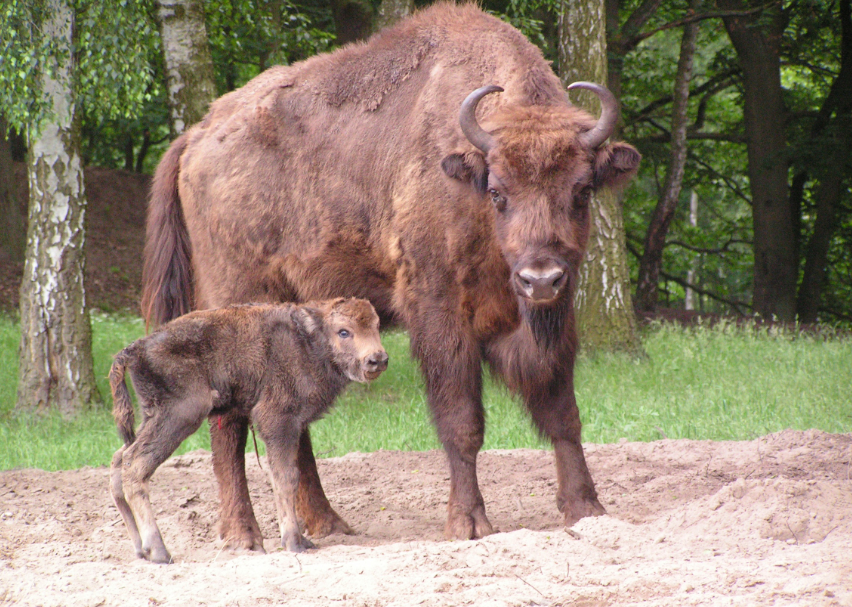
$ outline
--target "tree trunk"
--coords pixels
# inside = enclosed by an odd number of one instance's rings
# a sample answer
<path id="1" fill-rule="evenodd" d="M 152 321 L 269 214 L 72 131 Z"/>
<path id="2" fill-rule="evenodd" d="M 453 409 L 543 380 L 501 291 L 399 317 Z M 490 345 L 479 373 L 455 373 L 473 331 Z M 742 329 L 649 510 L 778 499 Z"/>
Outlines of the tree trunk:
<path id="1" fill-rule="evenodd" d="M 392 25 L 414 12 L 415 6 L 414 0 L 382 0 L 374 24 L 374 30 L 376 31 Z"/>
<path id="2" fill-rule="evenodd" d="M 337 44 L 341 45 L 368 38 L 372 32 L 373 9 L 370 0 L 332 0 L 332 13 L 335 24 Z"/>
<path id="3" fill-rule="evenodd" d="M 17 263 L 23 260 L 26 240 L 26 226 L 25 219 L 21 211 L 15 184 L 11 143 L 7 137 L 8 129 L 4 118 L 0 115 L 0 223 L 0 253 L 9 261 Z"/>
<path id="4" fill-rule="evenodd" d="M 692 190 L 690 198 L 690 209 L 689 222 L 692 227 L 697 227 L 698 219 L 698 197 L 696 191 Z M 696 255 L 691 262 L 687 275 L 687 285 L 696 285 L 698 273 L 699 259 Z M 684 306 L 686 310 L 696 310 L 696 295 L 701 296 L 696 293 L 694 289 L 690 287 L 686 287 L 685 292 L 685 304 Z"/>
<path id="5" fill-rule="evenodd" d="M 671 146 L 670 161 L 662 193 L 655 208 L 646 233 L 643 255 L 640 260 L 635 303 L 637 309 L 650 312 L 656 310 L 658 286 L 666 235 L 675 213 L 680 195 L 687 155 L 687 139 L 689 88 L 691 79 L 698 27 L 698 22 L 685 24 L 680 50 L 680 54 L 674 86 L 671 126 Z M 692 0 L 689 8 L 694 11 L 698 1 Z"/>
<path id="6" fill-rule="evenodd" d="M 763 317 L 791 321 L 795 318 L 797 274 L 796 241 L 793 230 L 794 222 L 789 198 L 786 150 L 785 121 L 786 112 L 783 100 L 780 73 L 780 47 L 785 18 L 779 8 L 775 5 L 756 15 L 724 18 L 725 27 L 738 55 L 743 74 L 744 104 L 744 118 L 747 141 L 748 170 L 753 205 L 754 261 L 753 309 Z M 749 6 L 739 0 L 719 0 L 720 8 L 739 11 Z"/>
<path id="7" fill-rule="evenodd" d="M 852 146 L 849 134 L 852 130 L 852 1 L 843 0 L 839 3 L 841 27 L 841 64 L 839 72 L 823 105 L 812 129 L 812 138 L 824 137 L 827 129 L 830 136 L 818 146 L 823 150 L 824 166 L 818 168 L 819 185 L 815 194 L 817 213 L 813 233 L 807 247 L 803 276 L 797 299 L 797 315 L 802 322 L 817 322 L 831 238 L 837 228 L 836 215 L 841 202 L 844 182 L 848 176 L 846 163 Z M 836 117 L 831 120 L 832 112 Z"/>
<path id="8" fill-rule="evenodd" d="M 575 300 L 576 316 L 581 343 L 585 348 L 624 351 L 637 355 L 642 353 L 636 330 L 636 320 L 630 296 L 631 291 L 626 256 L 626 241 L 621 206 L 616 195 L 611 190 L 600 190 L 590 201 L 591 227 L 588 250 L 580 271 L 580 278 Z M 560 76 L 564 84 L 580 80 L 607 83 L 607 61 L 602 0 L 562 0 L 559 17 L 560 43 L 559 47 Z M 578 105 L 598 116 L 600 111 L 598 99 L 591 93 L 580 91 Z"/>
<path id="9" fill-rule="evenodd" d="M 55 73 L 47 69 L 43 78 L 43 94 L 51 100 L 54 115 L 32 130 L 37 136 L 30 141 L 28 169 L 30 199 L 25 269 L 21 290 L 21 328 L 22 334 L 16 408 L 26 410 L 58 409 L 66 417 L 101 399 L 95 386 L 91 349 L 91 326 L 85 300 L 84 279 L 85 201 L 83 172 L 79 152 L 79 135 L 72 89 L 73 60 L 66 60 L 62 66 L 55 65 Z M 70 55 L 73 29 L 73 9 L 65 0 L 49 0 L 44 31 L 46 35 L 61 43 Z"/>
<path id="10" fill-rule="evenodd" d="M 209 49 L 202 4 L 201 0 L 157 0 L 157 19 L 163 47 L 172 131 L 175 136 L 202 119 L 207 112 L 209 105 L 216 97 L 213 65 Z"/>

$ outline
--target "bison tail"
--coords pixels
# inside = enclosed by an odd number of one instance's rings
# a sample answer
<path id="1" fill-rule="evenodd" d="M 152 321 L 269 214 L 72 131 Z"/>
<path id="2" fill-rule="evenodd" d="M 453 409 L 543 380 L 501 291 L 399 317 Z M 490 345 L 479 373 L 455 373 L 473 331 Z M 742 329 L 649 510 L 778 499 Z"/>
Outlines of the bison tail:
<path id="1" fill-rule="evenodd" d="M 146 326 L 157 326 L 190 311 L 193 297 L 192 288 L 191 247 L 178 192 L 180 159 L 187 146 L 187 137 L 184 133 L 174 141 L 161 160 L 154 175 L 148 209 L 143 271 L 142 312 L 146 320 Z"/>
<path id="2" fill-rule="evenodd" d="M 113 415 L 119 435 L 126 445 L 133 443 L 136 438 L 134 427 L 134 414 L 132 401 L 125 380 L 125 368 L 130 355 L 127 348 L 116 355 L 109 373 L 109 379 L 113 400 Z"/>

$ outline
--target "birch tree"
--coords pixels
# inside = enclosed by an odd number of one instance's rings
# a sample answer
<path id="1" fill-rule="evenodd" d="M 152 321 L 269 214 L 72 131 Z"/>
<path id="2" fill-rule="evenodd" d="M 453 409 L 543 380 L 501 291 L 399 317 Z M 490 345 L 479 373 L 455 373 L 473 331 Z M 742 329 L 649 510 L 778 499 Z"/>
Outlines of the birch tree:
<path id="1" fill-rule="evenodd" d="M 157 0 L 157 17 L 166 71 L 171 127 L 175 136 L 181 134 L 185 129 L 202 119 L 207 112 L 209 104 L 216 98 L 216 92 L 213 65 L 208 44 L 203 8 L 201 0 Z"/>
<path id="2" fill-rule="evenodd" d="M 390 26 L 413 13 L 415 9 L 415 5 L 414 0 L 382 0 L 377 12 L 373 27 L 374 31 Z"/>
<path id="3" fill-rule="evenodd" d="M 83 169 L 79 153 L 79 134 L 73 88 L 72 40 L 74 25 L 74 10 L 67 0 L 47 0 L 43 33 L 56 43 L 56 54 L 49 58 L 48 69 L 42 73 L 41 90 L 51 112 L 32 126 L 29 149 L 28 176 L 30 196 L 25 266 L 20 301 L 22 335 L 16 408 L 43 410 L 53 406 L 66 416 L 101 400 L 95 384 L 91 351 L 91 329 L 84 288 L 85 197 Z"/>
<path id="4" fill-rule="evenodd" d="M 599 190 L 590 203 L 591 226 L 588 249 L 585 260 L 580 269 L 579 283 L 575 299 L 576 316 L 581 343 L 587 348 L 621 351 L 637 354 L 642 352 L 636 330 L 636 319 L 633 309 L 626 254 L 625 234 L 620 203 L 616 194 L 609 190 Z M 559 15 L 559 57 L 560 77 L 564 85 L 580 80 L 602 83 L 607 83 L 607 60 L 603 0 L 562 0 Z M 582 91 L 573 102 L 594 115 L 599 115 L 600 109 L 598 99 L 592 94 Z"/>
<path id="5" fill-rule="evenodd" d="M 28 133 L 29 208 L 24 271 L 20 297 L 21 339 L 16 409 L 41 411 L 53 407 L 66 416 L 100 400 L 94 378 L 91 350 L 91 328 L 84 287 L 86 203 L 83 170 L 79 149 L 78 104 L 84 99 L 107 115 L 133 115 L 150 83 L 150 70 L 138 51 L 147 33 L 141 1 L 128 0 L 114 11 L 105 11 L 96 0 L 11 0 L 0 8 L 0 38 L 3 42 L 3 59 L 0 63 L 0 112 L 15 129 Z"/>

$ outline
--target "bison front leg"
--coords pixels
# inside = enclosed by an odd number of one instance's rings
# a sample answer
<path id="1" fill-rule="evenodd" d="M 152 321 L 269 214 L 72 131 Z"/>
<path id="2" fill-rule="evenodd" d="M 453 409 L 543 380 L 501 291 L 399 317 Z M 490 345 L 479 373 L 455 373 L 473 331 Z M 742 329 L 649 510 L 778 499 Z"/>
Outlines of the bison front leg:
<path id="1" fill-rule="evenodd" d="M 411 329 L 413 352 L 420 359 L 426 381 L 427 397 L 437 431 L 446 453 L 450 469 L 450 490 L 445 535 L 446 539 L 469 539 L 480 538 L 495 532 L 486 515 L 484 503 L 477 481 L 476 460 L 484 438 L 484 414 L 481 397 L 482 386 L 481 361 L 477 344 L 460 329 L 456 334 L 442 332 L 439 343 L 431 341 L 438 336 L 433 332 L 420 332 Z M 429 325 L 448 329 L 454 325 L 448 320 Z"/>
<path id="2" fill-rule="evenodd" d="M 209 421 L 213 459 L 213 466 L 219 489 L 220 509 L 219 535 L 227 548 L 240 548 L 264 552 L 262 535 L 251 505 L 245 470 L 245 449 L 247 438 L 249 421 L 245 416 L 235 411 L 230 411 L 223 414 L 210 416 Z"/>
<path id="3" fill-rule="evenodd" d="M 296 502 L 296 508 L 298 515 L 305 524 L 306 533 L 314 538 L 321 538 L 334 533 L 354 534 L 353 530 L 334 510 L 330 504 L 323 490 L 319 477 L 310 437 L 309 431 L 306 427 L 302 432 L 299 441 L 298 458 L 299 481 Z"/>
<path id="4" fill-rule="evenodd" d="M 573 384 L 570 380 L 556 379 L 564 384 L 554 389 L 548 389 L 535 393 L 526 392 L 525 398 L 534 422 L 542 434 L 549 437 L 553 443 L 558 483 L 557 500 L 557 507 L 564 516 L 565 525 L 569 527 L 584 517 L 604 515 L 606 511 L 599 501 L 595 487 L 585 459 L 581 441 L 581 423 L 574 395 Z"/>

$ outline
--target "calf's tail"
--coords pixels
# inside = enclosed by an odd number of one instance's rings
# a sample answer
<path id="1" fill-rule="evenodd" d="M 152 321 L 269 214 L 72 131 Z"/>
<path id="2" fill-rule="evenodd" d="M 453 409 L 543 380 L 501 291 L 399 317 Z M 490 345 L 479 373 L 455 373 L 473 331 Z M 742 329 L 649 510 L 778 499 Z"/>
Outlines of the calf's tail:
<path id="1" fill-rule="evenodd" d="M 130 356 L 127 348 L 115 355 L 114 361 L 109 373 L 109 379 L 113 400 L 113 415 L 119 435 L 125 445 L 129 445 L 135 441 L 136 437 L 134 426 L 134 413 L 132 401 L 125 380 L 125 368 Z"/>
<path id="2" fill-rule="evenodd" d="M 187 135 L 183 134 L 175 140 L 160 161 L 154 175 L 148 209 L 143 269 L 142 312 L 146 320 L 146 326 L 158 326 L 190 311 L 192 304 L 191 246 L 179 195 L 178 184 L 180 169 L 180 160 L 187 146 Z"/>

